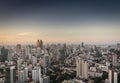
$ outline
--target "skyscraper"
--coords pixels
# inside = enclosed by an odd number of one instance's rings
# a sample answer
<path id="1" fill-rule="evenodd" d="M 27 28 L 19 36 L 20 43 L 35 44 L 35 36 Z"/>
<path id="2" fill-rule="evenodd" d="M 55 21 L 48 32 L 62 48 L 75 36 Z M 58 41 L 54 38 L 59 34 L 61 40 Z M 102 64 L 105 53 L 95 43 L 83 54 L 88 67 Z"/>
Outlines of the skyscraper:
<path id="1" fill-rule="evenodd" d="M 120 43 L 117 43 L 117 48 L 120 48 Z"/>
<path id="2" fill-rule="evenodd" d="M 15 83 L 16 81 L 16 71 L 15 66 L 11 66 L 6 68 L 6 72 L 5 83 Z"/>
<path id="3" fill-rule="evenodd" d="M 32 63 L 33 65 L 37 64 L 37 57 L 36 56 L 32 56 Z"/>
<path id="4" fill-rule="evenodd" d="M 42 50 L 43 46 L 43 42 L 44 41 L 40 40 L 40 47 Z"/>
<path id="5" fill-rule="evenodd" d="M 24 70 L 20 70 L 18 73 L 18 80 L 20 83 L 24 83 L 25 81 L 25 71 Z"/>
<path id="6" fill-rule="evenodd" d="M 35 83 L 41 83 L 41 68 L 39 67 L 35 67 L 32 71 L 32 78 L 34 82 Z"/>
<path id="7" fill-rule="evenodd" d="M 40 47 L 40 41 L 38 39 L 36 45 L 37 43 L 37 47 Z"/>
<path id="8" fill-rule="evenodd" d="M 113 64 L 112 62 L 113 67 L 116 66 L 117 62 L 117 56 L 118 55 L 114 54 L 112 56 L 112 60 Z"/>
<path id="9" fill-rule="evenodd" d="M 42 50 L 43 46 L 43 41 L 41 40 L 37 40 L 37 47 L 40 47 Z"/>
<path id="10" fill-rule="evenodd" d="M 22 59 L 18 58 L 17 63 L 17 69 L 19 70 L 21 67 Z"/>
<path id="11" fill-rule="evenodd" d="M 28 77 L 28 68 L 26 67 L 24 68 L 25 74 L 24 72 L 25 76 L 25 81 L 27 81 Z"/>
<path id="12" fill-rule="evenodd" d="M 27 82 L 28 74 L 28 68 L 26 66 L 25 68 L 19 71 L 18 74 L 18 81 L 21 83 L 26 83 Z"/>
<path id="13" fill-rule="evenodd" d="M 118 83 L 118 72 L 114 72 L 114 83 Z"/>
<path id="14" fill-rule="evenodd" d="M 16 51 L 19 52 L 21 51 L 21 44 L 17 44 L 16 47 Z"/>
<path id="15" fill-rule="evenodd" d="M 80 58 L 76 58 L 76 65 L 77 77 L 79 77 L 87 79 L 88 77 L 88 65 L 87 61 L 83 60 L 85 59 Z"/>
<path id="16" fill-rule="evenodd" d="M 8 59 L 8 49 L 7 49 L 3 46 L 1 49 L 1 61 L 3 61 L 3 62 Z"/>
<path id="17" fill-rule="evenodd" d="M 44 67 L 48 67 L 50 64 L 50 58 L 48 53 L 47 52 L 44 56 Z"/>
<path id="18" fill-rule="evenodd" d="M 32 48 L 29 44 L 28 47 L 27 45 L 25 51 L 26 55 L 27 55 L 31 54 L 32 50 Z"/>
<path id="19" fill-rule="evenodd" d="M 108 74 L 109 83 L 118 83 L 118 72 L 113 69 L 109 69 Z"/>
<path id="20" fill-rule="evenodd" d="M 83 43 L 82 41 L 81 46 L 84 47 L 84 42 Z"/>
<path id="21" fill-rule="evenodd" d="M 109 70 L 108 72 L 109 76 L 108 74 L 109 83 L 113 83 L 112 78 L 112 74 L 113 76 L 112 70 Z"/>

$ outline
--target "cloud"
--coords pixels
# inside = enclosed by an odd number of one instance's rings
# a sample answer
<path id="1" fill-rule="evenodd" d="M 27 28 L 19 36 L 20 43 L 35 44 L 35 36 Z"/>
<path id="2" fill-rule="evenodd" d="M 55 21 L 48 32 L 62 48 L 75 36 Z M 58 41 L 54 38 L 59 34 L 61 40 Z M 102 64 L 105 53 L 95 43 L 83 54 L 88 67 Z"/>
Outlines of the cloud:
<path id="1" fill-rule="evenodd" d="M 23 36 L 27 36 L 33 34 L 33 32 L 21 32 L 23 33 L 19 33 L 16 35 Z"/>

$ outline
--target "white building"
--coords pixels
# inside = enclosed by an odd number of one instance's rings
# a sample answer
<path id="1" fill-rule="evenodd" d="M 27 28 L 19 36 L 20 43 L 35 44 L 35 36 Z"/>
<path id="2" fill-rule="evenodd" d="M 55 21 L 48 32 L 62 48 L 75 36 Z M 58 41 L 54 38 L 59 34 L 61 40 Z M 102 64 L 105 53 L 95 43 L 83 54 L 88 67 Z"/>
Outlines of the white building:
<path id="1" fill-rule="evenodd" d="M 109 83 L 112 83 L 112 70 L 109 70 L 108 72 L 109 74 L 108 75 Z"/>
<path id="2" fill-rule="evenodd" d="M 27 82 L 28 76 L 28 68 L 27 67 L 21 70 L 18 70 L 18 79 L 20 83 Z"/>
<path id="3" fill-rule="evenodd" d="M 118 72 L 115 71 L 111 69 L 109 69 L 108 75 L 109 83 L 118 83 Z"/>
<path id="4" fill-rule="evenodd" d="M 33 69 L 32 72 L 32 78 L 35 83 L 38 82 L 42 83 L 41 82 L 41 68 L 39 67 L 37 67 Z"/>
<path id="5" fill-rule="evenodd" d="M 24 75 L 25 73 L 25 79 L 27 82 L 28 76 L 28 68 L 27 67 L 23 70 L 25 71 Z"/>
<path id="6" fill-rule="evenodd" d="M 86 61 L 81 58 L 76 58 L 76 66 L 77 76 L 83 78 L 87 79 L 88 77 L 88 65 L 87 61 Z"/>
<path id="7" fill-rule="evenodd" d="M 114 72 L 114 83 L 118 83 L 118 73 L 116 72 Z"/>
<path id="8" fill-rule="evenodd" d="M 20 73 L 18 75 L 19 79 L 18 79 L 20 83 L 26 82 L 25 81 L 25 74 L 24 70 L 21 70 L 17 73 Z"/>
<path id="9" fill-rule="evenodd" d="M 115 55 L 112 55 L 113 62 L 113 66 L 116 66 L 117 62 L 117 55 L 113 54 Z"/>

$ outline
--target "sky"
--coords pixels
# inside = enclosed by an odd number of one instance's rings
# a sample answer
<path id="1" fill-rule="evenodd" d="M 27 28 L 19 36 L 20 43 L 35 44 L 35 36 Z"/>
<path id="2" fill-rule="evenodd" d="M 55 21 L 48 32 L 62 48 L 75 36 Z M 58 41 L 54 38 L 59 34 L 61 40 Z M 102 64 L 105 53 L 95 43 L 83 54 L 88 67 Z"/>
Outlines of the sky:
<path id="1" fill-rule="evenodd" d="M 88 44 L 114 44 L 118 42 L 120 42 L 120 36 L 119 38 L 120 32 L 120 3 L 119 1 L 103 0 L 84 0 L 78 1 L 66 0 L 62 0 L 36 1 L 21 0 L 17 1 L 1 1 L 0 4 L 0 44 L 15 44 L 19 43 L 24 44 L 35 44 L 38 39 L 42 39 L 44 43 L 73 43 L 78 44 L 82 42 L 84 42 Z"/>

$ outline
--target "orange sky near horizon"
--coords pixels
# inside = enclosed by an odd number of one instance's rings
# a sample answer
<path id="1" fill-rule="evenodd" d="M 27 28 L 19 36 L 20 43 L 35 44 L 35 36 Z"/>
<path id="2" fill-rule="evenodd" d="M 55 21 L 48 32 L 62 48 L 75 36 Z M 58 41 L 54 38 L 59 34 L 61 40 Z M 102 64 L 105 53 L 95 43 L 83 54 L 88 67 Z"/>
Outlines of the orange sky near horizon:
<path id="1" fill-rule="evenodd" d="M 79 43 L 83 41 L 83 42 L 90 43 L 99 43 L 97 44 L 106 43 L 104 44 L 120 42 L 120 36 L 119 38 L 120 32 L 119 34 L 120 28 L 113 26 L 100 25 L 80 26 L 76 26 L 72 27 L 68 26 L 59 26 L 58 28 L 54 28 L 57 26 L 30 26 L 26 25 L 22 26 L 16 25 L 5 25 L 0 27 L 3 27 L 0 30 L 0 44 L 15 44 L 19 43 L 24 44 L 35 44 L 38 39 L 42 39 L 44 42 L 45 43 Z"/>

